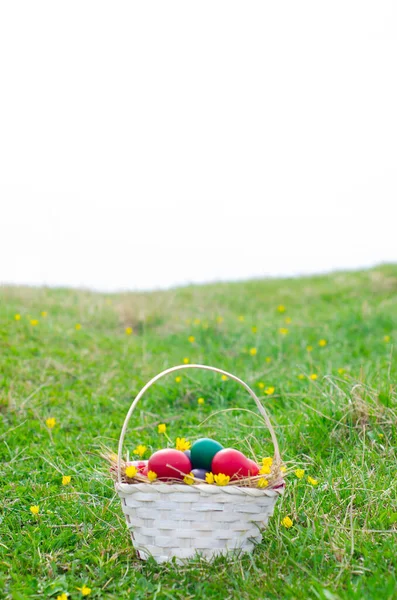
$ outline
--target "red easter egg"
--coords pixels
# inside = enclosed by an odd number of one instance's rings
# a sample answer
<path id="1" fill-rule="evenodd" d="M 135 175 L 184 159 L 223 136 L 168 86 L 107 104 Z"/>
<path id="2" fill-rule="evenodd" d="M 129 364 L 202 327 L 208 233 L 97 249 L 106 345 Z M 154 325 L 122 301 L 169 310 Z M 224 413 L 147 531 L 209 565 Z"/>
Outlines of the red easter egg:
<path id="1" fill-rule="evenodd" d="M 231 448 L 226 448 L 216 453 L 212 461 L 211 470 L 215 475 L 221 473 L 230 477 L 231 478 L 239 478 L 251 476 L 258 474 L 259 470 L 258 465 L 239 451 Z"/>
<path id="2" fill-rule="evenodd" d="M 148 465 L 148 470 L 156 473 L 158 479 L 183 479 L 185 475 L 191 473 L 192 467 L 190 459 L 181 451 L 173 449 L 164 449 L 156 452 L 149 458 Z"/>
<path id="3" fill-rule="evenodd" d="M 149 471 L 147 464 L 143 470 L 142 470 L 141 474 L 145 476 L 149 475 L 148 474 L 148 469 Z"/>

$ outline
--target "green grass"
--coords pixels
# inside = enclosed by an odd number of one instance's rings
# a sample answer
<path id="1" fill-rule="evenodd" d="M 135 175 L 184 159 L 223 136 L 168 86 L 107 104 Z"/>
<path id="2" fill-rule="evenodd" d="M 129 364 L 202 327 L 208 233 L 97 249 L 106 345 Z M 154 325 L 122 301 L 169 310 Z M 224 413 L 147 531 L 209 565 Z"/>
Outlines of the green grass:
<path id="1" fill-rule="evenodd" d="M 90 598 L 183 599 L 203 598 L 226 599 L 384 599 L 397 597 L 396 503 L 396 365 L 392 347 L 397 339 L 397 266 L 390 265 L 367 271 L 291 280 L 275 280 L 188 287 L 159 293 L 107 295 L 59 289 L 2 288 L 0 299 L 1 384 L 0 389 L 1 506 L 0 527 L 0 598 L 55 598 L 64 591 L 74 599 L 82 596 L 77 589 L 85 584 L 92 589 Z M 258 391 L 274 423 L 284 459 L 291 469 L 305 468 L 305 479 L 290 475 L 286 491 L 255 553 L 238 559 L 218 559 L 210 565 L 198 560 L 181 567 L 136 560 L 113 484 L 98 453 L 103 445 L 116 450 L 123 419 L 136 393 L 155 373 L 182 362 L 186 356 L 193 362 L 215 365 L 240 376 Z M 157 433 L 157 424 L 164 422 L 171 437 L 184 436 L 192 440 L 203 435 L 215 436 L 221 443 L 264 456 L 272 453 L 270 437 L 253 414 L 243 411 L 223 412 L 200 424 L 215 411 L 232 407 L 256 409 L 249 397 L 233 383 L 210 373 L 186 370 L 179 384 L 173 375 L 159 382 L 143 399 L 132 420 L 126 446 L 131 451 L 139 442 L 157 450 L 164 445 L 164 437 Z M 257 383 L 275 387 L 274 395 L 266 396 Z M 283 527 L 280 520 L 287 515 L 294 521 L 291 530 Z M 57 425 L 51 431 L 46 425 L 46 418 L 55 417 Z M 61 486 L 62 475 L 72 475 L 70 486 Z M 317 487 L 307 483 L 307 474 L 319 480 Z M 39 516 L 31 515 L 30 505 L 40 506 Z M 278 304 L 286 305 L 286 313 L 277 312 Z M 125 335 L 128 325 L 134 328 L 134 335 Z M 318 345 L 320 339 L 328 340 L 325 348 Z M 281 327 L 288 328 L 286 336 L 279 333 Z M 205 405 L 198 405 L 197 398 L 204 397 Z M 256 357 L 248 351 L 257 348 Z"/>

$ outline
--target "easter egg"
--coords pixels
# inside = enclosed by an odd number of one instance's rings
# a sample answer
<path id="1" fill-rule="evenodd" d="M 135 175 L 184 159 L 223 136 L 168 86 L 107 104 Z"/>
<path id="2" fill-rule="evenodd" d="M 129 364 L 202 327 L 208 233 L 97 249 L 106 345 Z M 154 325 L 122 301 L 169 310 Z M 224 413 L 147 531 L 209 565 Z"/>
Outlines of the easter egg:
<path id="1" fill-rule="evenodd" d="M 213 457 L 211 469 L 214 474 L 219 474 L 221 473 L 230 477 L 231 478 L 239 478 L 246 477 L 258 474 L 259 470 L 258 465 L 239 451 L 231 448 L 227 448 L 220 451 Z"/>
<path id="2" fill-rule="evenodd" d="M 192 467 L 191 462 L 184 452 L 173 449 L 164 449 L 156 452 L 149 458 L 148 465 L 148 470 L 157 473 L 157 479 L 183 479 L 185 475 L 190 473 Z"/>
<path id="3" fill-rule="evenodd" d="M 185 450 L 184 453 L 189 459 L 190 461 L 191 459 L 191 451 L 189 450 Z"/>
<path id="4" fill-rule="evenodd" d="M 205 469 L 204 469 L 196 468 L 198 469 L 194 469 L 191 471 L 195 478 L 205 480 L 206 478 L 206 474 L 209 472 Z"/>
<path id="5" fill-rule="evenodd" d="M 149 471 L 147 464 L 143 470 L 142 470 L 141 474 L 147 477 L 148 473 L 148 469 Z"/>
<path id="6" fill-rule="evenodd" d="M 202 438 L 193 443 L 191 450 L 191 460 L 193 468 L 207 469 L 207 471 L 211 471 L 211 464 L 213 459 L 216 454 L 223 449 L 223 446 L 218 442 L 209 438 Z"/>

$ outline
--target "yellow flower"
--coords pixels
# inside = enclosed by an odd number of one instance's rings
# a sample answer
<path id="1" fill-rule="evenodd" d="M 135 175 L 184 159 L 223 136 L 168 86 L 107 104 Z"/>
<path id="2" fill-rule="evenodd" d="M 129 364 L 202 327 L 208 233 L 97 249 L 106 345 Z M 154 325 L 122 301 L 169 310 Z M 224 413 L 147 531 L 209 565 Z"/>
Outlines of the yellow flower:
<path id="1" fill-rule="evenodd" d="M 206 483 L 210 484 L 214 484 L 214 476 L 212 472 L 207 472 L 205 477 Z"/>
<path id="2" fill-rule="evenodd" d="M 21 315 L 19 314 L 15 314 L 14 318 L 17 322 L 18 321 L 21 319 Z"/>
<path id="3" fill-rule="evenodd" d="M 158 425 L 158 433 L 160 433 L 161 434 L 166 433 L 166 424 L 163 423 Z"/>
<path id="4" fill-rule="evenodd" d="M 131 335 L 133 333 L 133 329 L 130 327 L 126 327 L 125 330 L 126 335 Z"/>
<path id="5" fill-rule="evenodd" d="M 190 474 L 186 475 L 183 480 L 186 484 L 190 485 L 194 484 L 194 476 L 191 472 Z"/>
<path id="6" fill-rule="evenodd" d="M 138 445 L 134 450 L 133 452 L 142 458 L 145 453 L 147 449 L 147 447 L 143 445 Z"/>
<path id="7" fill-rule="evenodd" d="M 134 465 L 130 465 L 126 467 L 125 472 L 125 473 L 128 478 L 133 478 L 137 475 L 138 471 L 136 467 Z"/>
<path id="8" fill-rule="evenodd" d="M 294 472 L 297 478 L 302 479 L 304 477 L 305 471 L 302 469 L 296 469 Z"/>
<path id="9" fill-rule="evenodd" d="M 157 474 L 153 471 L 148 471 L 147 478 L 148 476 L 149 481 L 153 482 L 156 478 L 157 480 Z"/>
<path id="10" fill-rule="evenodd" d="M 181 376 L 177 376 L 176 378 L 175 376 L 175 381 L 176 383 L 180 383 L 182 381 L 182 377 Z"/>
<path id="11" fill-rule="evenodd" d="M 283 526 L 287 528 L 291 528 L 293 526 L 293 522 L 290 518 L 290 517 L 287 516 L 283 518 L 281 522 Z"/>
<path id="12" fill-rule="evenodd" d="M 40 509 L 38 505 L 33 505 L 31 506 L 30 507 L 30 512 L 34 515 L 38 515 Z"/>
<path id="13" fill-rule="evenodd" d="M 313 351 L 313 347 L 310 345 L 309 344 L 306 348 L 307 352 L 311 352 Z"/>
<path id="14" fill-rule="evenodd" d="M 270 387 L 267 387 L 264 391 L 266 395 L 272 395 L 274 393 L 275 389 L 273 386 L 268 386 Z"/>
<path id="15" fill-rule="evenodd" d="M 266 475 L 271 473 L 271 469 L 270 465 L 266 465 L 261 468 L 259 472 L 260 475 Z"/>
<path id="16" fill-rule="evenodd" d="M 284 465 L 280 467 L 280 471 L 281 473 L 285 473 L 287 470 L 286 465 L 285 467 Z"/>
<path id="17" fill-rule="evenodd" d="M 31 318 L 30 323 L 32 326 L 37 326 L 39 322 L 37 319 L 32 319 Z"/>
<path id="18" fill-rule="evenodd" d="M 195 341 L 195 337 L 191 335 L 191 336 L 188 337 L 188 341 L 191 343 L 194 343 Z"/>
<path id="19" fill-rule="evenodd" d="M 199 325 L 201 321 L 199 320 L 201 319 L 195 318 L 193 322 L 194 325 Z"/>
<path id="20" fill-rule="evenodd" d="M 265 362 L 268 363 L 270 363 L 272 360 L 272 358 L 268 356 L 268 357 L 265 358 Z"/>
<path id="21" fill-rule="evenodd" d="M 262 463 L 264 467 L 271 467 L 273 463 L 273 458 L 271 457 L 266 457 L 262 459 Z"/>
<path id="22" fill-rule="evenodd" d="M 183 363 L 185 364 L 189 364 L 190 361 L 189 358 L 185 357 L 184 359 L 183 357 Z"/>
<path id="23" fill-rule="evenodd" d="M 267 487 L 268 485 L 268 480 L 263 477 L 262 477 L 258 480 L 257 485 L 260 488 Z"/>
<path id="24" fill-rule="evenodd" d="M 77 588 L 81 593 L 84 596 L 88 596 L 91 592 L 92 591 L 91 588 L 90 588 L 85 585 L 82 586 L 84 587 L 78 588 Z"/>
<path id="25" fill-rule="evenodd" d="M 324 339 L 320 339 L 318 343 L 319 346 L 321 347 L 325 347 L 327 345 L 327 341 Z"/>
<path id="26" fill-rule="evenodd" d="M 55 427 L 56 423 L 56 419 L 52 417 L 48 418 L 47 418 L 45 422 L 47 426 L 49 429 L 53 429 Z"/>
<path id="27" fill-rule="evenodd" d="M 390 335 L 385 335 L 383 339 L 385 343 L 386 341 L 386 343 L 390 342 Z"/>
<path id="28" fill-rule="evenodd" d="M 184 438 L 177 437 L 176 440 L 176 449 L 181 451 L 185 451 L 191 448 L 191 443 Z"/>
<path id="29" fill-rule="evenodd" d="M 257 332 L 257 328 L 258 327 L 254 326 L 251 328 L 252 332 L 252 333 L 256 334 Z"/>
<path id="30" fill-rule="evenodd" d="M 264 389 L 265 385 L 263 382 L 258 382 L 258 384 L 257 384 L 260 389 Z"/>
<path id="31" fill-rule="evenodd" d="M 307 478 L 308 483 L 314 486 L 316 486 L 318 484 L 318 480 L 315 479 L 309 476 Z"/>
<path id="32" fill-rule="evenodd" d="M 63 594 L 58 595 L 56 600 L 68 600 L 68 595 L 65 593 L 61 593 Z"/>
<path id="33" fill-rule="evenodd" d="M 200 397 L 197 401 L 199 405 L 203 405 L 205 402 L 204 398 Z"/>
<path id="34" fill-rule="evenodd" d="M 284 305 L 280 304 L 277 308 L 278 312 L 283 313 L 287 310 L 286 309 Z"/>
<path id="35" fill-rule="evenodd" d="M 223 323 L 224 319 L 222 318 L 224 317 L 218 316 L 216 320 L 218 324 L 219 324 Z"/>
<path id="36" fill-rule="evenodd" d="M 71 476 L 69 475 L 64 475 L 62 478 L 62 485 L 68 485 L 71 481 Z"/>
<path id="37" fill-rule="evenodd" d="M 228 484 L 230 480 L 230 477 L 225 475 L 221 473 L 218 473 L 220 474 L 214 476 L 215 483 L 220 486 L 224 486 Z"/>
<path id="38" fill-rule="evenodd" d="M 257 349 L 253 347 L 253 348 L 250 349 L 249 352 L 251 356 L 255 356 L 257 353 Z"/>
<path id="39" fill-rule="evenodd" d="M 345 373 L 345 369 L 343 368 L 338 368 L 338 374 L 343 375 Z"/>
<path id="40" fill-rule="evenodd" d="M 310 374 L 309 378 L 314 381 L 318 379 L 318 375 L 314 373 L 313 373 L 311 374 Z"/>
<path id="41" fill-rule="evenodd" d="M 287 335 L 288 333 L 288 329 L 286 328 L 279 328 L 279 333 L 282 335 Z"/>
<path id="42" fill-rule="evenodd" d="M 222 381 L 227 381 L 228 379 L 229 378 L 225 375 L 222 375 L 221 378 Z"/>
<path id="43" fill-rule="evenodd" d="M 81 326 L 82 328 L 81 324 L 77 323 L 75 326 L 75 328 L 77 331 L 81 330 Z"/>
<path id="44" fill-rule="evenodd" d="M 286 324 L 291 324 L 292 320 L 291 317 L 286 317 L 284 321 L 285 321 Z"/>
<path id="45" fill-rule="evenodd" d="M 305 375 L 303 374 L 299 374 L 298 377 L 298 379 L 303 380 L 305 377 Z"/>
<path id="46" fill-rule="evenodd" d="M 238 316 L 238 319 L 240 322 L 244 322 L 245 321 L 245 317 L 243 315 L 239 315 L 241 316 Z"/>
<path id="47" fill-rule="evenodd" d="M 47 317 L 47 312 L 46 311 L 42 311 L 41 314 L 41 315 L 43 318 Z"/>

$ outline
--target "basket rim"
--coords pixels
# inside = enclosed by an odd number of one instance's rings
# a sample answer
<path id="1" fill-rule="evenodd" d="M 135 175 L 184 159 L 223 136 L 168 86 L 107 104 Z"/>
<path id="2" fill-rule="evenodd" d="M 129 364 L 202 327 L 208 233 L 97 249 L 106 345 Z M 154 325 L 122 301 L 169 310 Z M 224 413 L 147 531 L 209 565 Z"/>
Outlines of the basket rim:
<path id="1" fill-rule="evenodd" d="M 222 494 L 240 496 L 262 497 L 264 496 L 273 497 L 283 495 L 285 488 L 285 483 L 277 488 L 256 488 L 237 486 L 220 486 L 209 484 L 199 484 L 195 485 L 177 484 L 173 483 L 169 484 L 160 482 L 150 483 L 138 483 L 134 484 L 120 483 L 116 481 L 115 486 L 116 491 L 128 495 L 141 492 L 146 492 L 164 494 L 178 493 L 203 494 L 210 496 L 214 494 Z"/>

